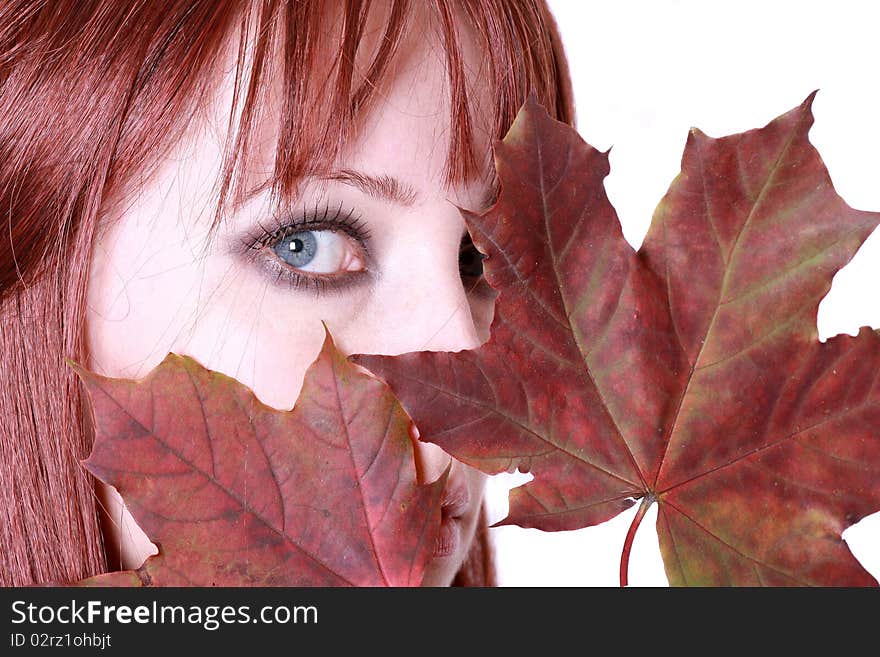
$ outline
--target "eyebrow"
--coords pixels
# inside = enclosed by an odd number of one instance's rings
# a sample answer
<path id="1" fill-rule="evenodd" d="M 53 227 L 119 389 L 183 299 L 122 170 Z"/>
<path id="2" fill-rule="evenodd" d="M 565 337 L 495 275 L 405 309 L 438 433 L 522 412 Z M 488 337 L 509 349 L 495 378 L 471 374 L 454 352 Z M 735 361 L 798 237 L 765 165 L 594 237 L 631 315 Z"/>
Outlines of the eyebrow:
<path id="1" fill-rule="evenodd" d="M 369 196 L 385 201 L 408 207 L 415 205 L 421 198 L 418 191 L 410 184 L 387 174 L 376 176 L 350 169 L 341 169 L 320 177 L 325 180 L 334 180 L 357 188 Z M 486 210 L 498 199 L 499 187 L 498 180 L 495 176 L 482 198 L 477 203 L 477 207 L 473 209 L 479 213 Z"/>
<path id="2" fill-rule="evenodd" d="M 374 176 L 361 172 L 346 169 L 342 169 L 321 177 L 327 180 L 338 181 L 356 187 L 369 196 L 407 207 L 413 206 L 419 199 L 419 194 L 411 185 L 389 175 Z"/>

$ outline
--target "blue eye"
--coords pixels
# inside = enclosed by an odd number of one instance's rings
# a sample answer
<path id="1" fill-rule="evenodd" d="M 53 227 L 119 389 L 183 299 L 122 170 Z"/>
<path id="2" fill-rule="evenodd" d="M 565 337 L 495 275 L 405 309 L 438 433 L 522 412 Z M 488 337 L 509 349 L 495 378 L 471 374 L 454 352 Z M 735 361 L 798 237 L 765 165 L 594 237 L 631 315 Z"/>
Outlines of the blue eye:
<path id="1" fill-rule="evenodd" d="M 299 231 L 286 236 L 273 246 L 273 250 L 280 259 L 295 268 L 303 268 L 313 261 L 318 251 L 318 241 L 315 235 L 315 231 Z"/>
<path id="2" fill-rule="evenodd" d="M 269 246 L 279 260 L 294 270 L 315 275 L 339 275 L 346 272 L 363 270 L 365 266 L 363 252 L 358 240 L 343 232 L 330 229 L 314 229 L 310 230 L 296 230 L 286 235 L 282 233 Z"/>
<path id="3" fill-rule="evenodd" d="M 245 238 L 245 246 L 252 251 L 276 282 L 284 281 L 294 288 L 307 287 L 319 292 L 329 289 L 337 289 L 371 280 L 367 273 L 369 229 L 352 210 L 344 214 L 341 204 L 336 209 L 328 205 L 322 208 L 316 206 L 312 214 L 304 212 L 300 218 L 278 217 L 276 227 L 270 230 L 259 223 L 259 234 L 255 233 Z"/>

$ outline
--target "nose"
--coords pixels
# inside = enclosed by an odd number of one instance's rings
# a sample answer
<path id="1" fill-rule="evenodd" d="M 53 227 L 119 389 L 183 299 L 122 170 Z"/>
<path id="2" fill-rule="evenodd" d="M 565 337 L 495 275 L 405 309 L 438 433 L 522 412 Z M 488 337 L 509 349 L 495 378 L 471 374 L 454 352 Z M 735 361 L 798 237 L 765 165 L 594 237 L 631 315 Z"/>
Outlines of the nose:
<path id="1" fill-rule="evenodd" d="M 344 349 L 350 353 L 363 353 L 391 355 L 422 351 L 457 351 L 477 348 L 481 342 L 459 269 L 459 248 L 463 225 L 447 223 L 441 228 L 424 221 L 418 230 L 410 225 L 410 231 L 397 242 L 384 261 L 370 303 L 348 328 Z M 450 456 L 439 447 L 416 439 L 413 443 L 419 479 L 424 482 L 436 481 L 450 464 Z"/>
<path id="2" fill-rule="evenodd" d="M 410 279 L 397 297 L 399 304 L 397 315 L 402 320 L 398 324 L 399 329 L 388 333 L 387 350 L 399 353 L 418 351 L 447 351 L 452 352 L 479 347 L 480 342 L 469 302 L 461 281 L 456 264 L 452 272 L 442 271 L 440 267 L 425 271 L 414 280 Z"/>
<path id="3" fill-rule="evenodd" d="M 360 353 L 391 355 L 420 351 L 457 351 L 477 348 L 481 343 L 469 301 L 462 282 L 458 262 L 458 237 L 453 235 L 439 244 L 436 235 L 410 241 L 409 245 L 398 248 L 396 257 L 389 259 L 379 278 L 374 296 L 350 334 L 349 347 Z"/>
<path id="4" fill-rule="evenodd" d="M 426 249 L 417 260 L 420 265 L 401 278 L 390 294 L 389 306 L 394 308 L 396 329 L 388 331 L 384 347 L 388 353 L 403 353 L 417 351 L 455 351 L 478 348 L 480 342 L 466 293 L 462 284 L 458 263 L 457 243 L 455 248 L 450 250 L 454 258 Z M 414 454 L 420 480 L 431 483 L 441 476 L 451 462 L 450 456 L 437 445 L 414 440 Z M 418 438 L 418 429 L 414 427 L 415 437 Z"/>

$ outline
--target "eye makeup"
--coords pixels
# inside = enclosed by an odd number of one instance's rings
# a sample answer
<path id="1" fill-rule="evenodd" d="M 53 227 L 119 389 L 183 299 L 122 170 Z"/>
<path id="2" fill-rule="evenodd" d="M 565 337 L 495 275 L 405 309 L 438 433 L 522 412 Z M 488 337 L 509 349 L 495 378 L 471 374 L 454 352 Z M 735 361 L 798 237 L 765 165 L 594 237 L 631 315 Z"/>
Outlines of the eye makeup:
<path id="1" fill-rule="evenodd" d="M 273 283 L 289 289 L 311 291 L 318 295 L 333 291 L 340 291 L 362 285 L 370 280 L 369 228 L 355 210 L 346 208 L 341 202 L 335 205 L 326 202 L 317 204 L 312 208 L 304 208 L 297 213 L 285 212 L 275 215 L 269 224 L 258 222 L 257 227 L 244 236 L 242 241 L 247 255 L 270 279 Z M 346 247 L 355 251 L 354 260 L 363 264 L 361 269 L 336 272 L 315 272 L 295 267 L 280 256 L 288 249 L 292 254 L 300 251 L 305 244 L 307 248 L 326 248 L 321 246 L 329 235 L 316 239 L 321 233 L 333 233 L 332 237 L 348 241 Z"/>
<path id="2" fill-rule="evenodd" d="M 345 292 L 375 282 L 378 272 L 372 251 L 371 233 L 367 223 L 355 209 L 343 202 L 333 202 L 320 198 L 311 206 L 303 206 L 298 210 L 286 210 L 268 213 L 268 220 L 257 221 L 254 228 L 241 235 L 242 253 L 272 284 L 286 290 L 309 291 L 318 296 L 331 292 Z M 483 260 L 487 257 L 478 251 L 465 229 L 458 247 L 458 270 L 466 295 L 478 297 L 488 296 L 493 292 L 483 276 Z"/>

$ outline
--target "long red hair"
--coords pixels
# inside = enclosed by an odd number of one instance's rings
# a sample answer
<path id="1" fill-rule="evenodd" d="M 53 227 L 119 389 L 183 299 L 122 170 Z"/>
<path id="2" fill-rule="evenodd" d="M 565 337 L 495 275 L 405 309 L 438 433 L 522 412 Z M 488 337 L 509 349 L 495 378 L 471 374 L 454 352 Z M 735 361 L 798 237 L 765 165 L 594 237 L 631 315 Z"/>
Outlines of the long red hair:
<path id="1" fill-rule="evenodd" d="M 434 0 L 424 3 L 407 0 L 262 1 L 166 0 L 159 2 L 127 2 L 120 0 L 0 0 L 0 501 L 0 585 L 76 580 L 108 569 L 93 481 L 79 463 L 90 452 L 92 437 L 78 380 L 64 359 L 87 362 L 84 325 L 90 253 L 102 220 L 123 209 L 125 201 L 215 94 L 222 52 L 233 46 L 238 56 L 228 145 L 219 179 L 218 222 L 225 206 L 247 196 L 242 174 L 259 126 L 269 80 L 282 83 L 283 98 L 274 170 L 268 183 L 277 194 L 293 195 L 298 181 L 330 163 L 357 126 L 359 112 L 375 100 L 372 92 L 387 71 L 416 6 L 427 7 L 446 54 L 453 115 L 447 182 L 468 180 L 477 166 L 460 27 L 467 24 L 485 58 L 478 80 L 492 86 L 494 138 L 502 138 L 530 89 L 557 119 L 572 124 L 574 119 L 567 65 L 553 18 L 542 0 Z M 494 579 L 488 535 L 484 527 L 455 584 L 492 586 Z M 373 4 L 381 4 L 384 33 L 363 71 L 356 73 L 353 65 L 365 42 L 362 28 Z M 321 57 L 334 52 L 329 64 Z"/>

